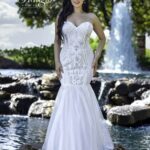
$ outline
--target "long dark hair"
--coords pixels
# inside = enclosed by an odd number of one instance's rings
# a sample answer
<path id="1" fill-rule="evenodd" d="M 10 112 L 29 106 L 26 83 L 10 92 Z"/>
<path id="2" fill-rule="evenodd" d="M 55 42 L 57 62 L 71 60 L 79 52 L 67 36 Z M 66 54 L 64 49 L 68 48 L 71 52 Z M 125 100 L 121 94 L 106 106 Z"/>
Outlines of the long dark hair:
<path id="1" fill-rule="evenodd" d="M 68 16 L 72 14 L 74 10 L 73 11 L 73 6 L 71 2 L 71 0 L 63 0 L 63 5 L 61 10 L 59 14 L 58 23 L 58 27 L 57 25 L 58 32 L 57 32 L 59 40 L 63 40 L 64 36 L 63 38 L 62 30 L 62 27 L 64 23 L 65 20 L 66 22 L 67 16 Z M 82 8 L 84 12 L 89 12 L 89 4 L 88 0 L 84 0 L 84 3 L 82 4 Z"/>

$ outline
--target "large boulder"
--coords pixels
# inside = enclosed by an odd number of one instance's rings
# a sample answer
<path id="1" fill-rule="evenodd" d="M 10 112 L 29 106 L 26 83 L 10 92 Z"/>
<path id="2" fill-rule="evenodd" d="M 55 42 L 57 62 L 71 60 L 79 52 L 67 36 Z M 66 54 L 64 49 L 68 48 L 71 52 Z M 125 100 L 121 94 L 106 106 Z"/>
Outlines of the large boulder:
<path id="1" fill-rule="evenodd" d="M 149 97 L 150 95 L 150 90 L 148 90 L 144 92 L 141 94 L 141 99 L 145 99 Z"/>
<path id="2" fill-rule="evenodd" d="M 7 100 L 10 100 L 10 93 L 9 93 L 5 91 L 0 91 L 0 102 L 3 102 Z"/>
<path id="3" fill-rule="evenodd" d="M 139 102 L 139 103 L 135 101 L 135 103 L 134 101 L 131 105 L 117 106 L 112 108 L 108 111 L 107 116 L 108 120 L 109 120 L 114 124 L 116 124 L 126 126 L 136 126 L 146 122 L 150 119 L 150 106 L 148 104 L 150 103 L 149 100 L 147 100 L 143 101 L 145 100 Z"/>
<path id="4" fill-rule="evenodd" d="M 150 81 L 146 79 L 140 79 L 132 78 L 130 79 L 124 78 L 120 79 L 118 79 L 109 83 L 111 85 L 105 97 L 105 102 L 106 102 L 102 107 L 102 113 L 103 111 L 107 119 L 109 119 L 113 124 L 117 124 L 125 126 L 135 126 L 150 122 L 149 120 L 150 118 L 150 108 L 149 104 L 150 100 Z"/>
<path id="5" fill-rule="evenodd" d="M 122 96 L 127 95 L 129 92 L 128 86 L 127 83 L 126 83 L 122 81 L 118 81 L 120 80 L 116 81 L 115 85 L 115 89 L 118 94 Z"/>
<path id="6" fill-rule="evenodd" d="M 28 112 L 28 116 L 33 117 L 37 117 L 50 118 L 51 114 L 53 110 L 55 101 L 53 100 L 48 100 L 50 101 L 46 100 L 39 100 L 35 102 L 31 105 L 31 106 Z"/>
<path id="7" fill-rule="evenodd" d="M 55 91 L 57 92 L 60 87 L 61 84 L 57 77 L 56 73 L 52 73 L 50 74 L 43 74 L 41 78 L 42 82 L 41 80 L 41 85 L 40 90 L 43 91 L 41 90 Z"/>
<path id="8" fill-rule="evenodd" d="M 135 106 L 133 105 L 137 106 L 135 105 L 140 106 L 150 106 L 150 94 L 149 97 L 146 98 L 141 100 L 137 100 L 132 103 L 131 106 Z"/>
<path id="9" fill-rule="evenodd" d="M 25 94 L 18 93 L 14 94 L 11 94 L 11 99 L 10 108 L 12 111 L 13 112 L 18 114 L 27 115 L 30 105 L 34 102 L 37 101 L 37 97 L 29 94 Z"/>
<path id="10" fill-rule="evenodd" d="M 14 77 L 8 76 L 6 76 L 0 75 L 0 84 L 3 84 L 10 83 L 18 81 L 18 79 Z"/>
<path id="11" fill-rule="evenodd" d="M 11 111 L 9 107 L 9 103 L 5 102 L 6 103 L 0 102 L 0 114 L 11 114 Z"/>
<path id="12" fill-rule="evenodd" d="M 107 84 L 112 86 L 105 86 L 104 87 L 103 93 L 105 92 L 105 100 L 107 103 L 105 104 L 111 104 L 118 105 L 125 104 L 130 104 L 134 101 L 142 98 L 142 93 L 150 89 L 150 81 L 145 79 L 141 79 L 132 78 L 130 79 L 124 78 L 120 79 L 118 79 L 114 81 L 114 80 L 109 82 L 109 84 L 106 81 L 106 85 Z M 118 100 L 119 98 L 121 102 L 123 100 L 123 102 L 124 103 L 120 102 L 118 104 Z M 128 101 L 124 102 L 124 100 L 125 99 Z M 117 104 L 116 104 L 116 100 L 117 102 Z M 106 89 L 106 87 L 107 87 L 107 90 Z M 122 98 L 120 97 L 123 97 L 123 99 Z"/>
<path id="13" fill-rule="evenodd" d="M 23 84 L 19 82 L 11 82 L 13 83 L 4 84 L 0 84 L 0 89 L 1 91 L 5 91 L 11 93 L 24 93 L 28 90 L 28 86 L 25 84 Z"/>

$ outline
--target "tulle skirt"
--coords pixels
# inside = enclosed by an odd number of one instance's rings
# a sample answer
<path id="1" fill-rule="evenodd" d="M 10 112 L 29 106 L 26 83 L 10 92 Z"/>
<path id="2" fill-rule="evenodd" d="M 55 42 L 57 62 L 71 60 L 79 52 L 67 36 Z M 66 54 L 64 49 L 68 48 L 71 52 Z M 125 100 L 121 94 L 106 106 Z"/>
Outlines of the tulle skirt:
<path id="1" fill-rule="evenodd" d="M 108 125 L 103 117 L 102 113 L 98 104 L 96 96 L 90 84 L 85 84 L 83 85 L 61 85 L 57 94 L 57 95 L 53 112 L 52 112 L 47 131 L 44 143 L 42 147 L 42 150 L 113 150 L 114 146 L 109 132 Z"/>

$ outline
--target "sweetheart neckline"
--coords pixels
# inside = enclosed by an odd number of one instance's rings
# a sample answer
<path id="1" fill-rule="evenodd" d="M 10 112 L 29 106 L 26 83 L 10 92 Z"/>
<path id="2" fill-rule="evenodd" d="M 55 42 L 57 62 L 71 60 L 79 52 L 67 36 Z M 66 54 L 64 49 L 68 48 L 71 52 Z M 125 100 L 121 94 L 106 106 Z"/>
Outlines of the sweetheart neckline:
<path id="1" fill-rule="evenodd" d="M 68 20 L 64 21 L 70 23 L 76 28 L 77 28 L 81 26 L 82 24 L 87 23 L 91 24 L 91 25 L 93 29 L 93 24 L 89 21 L 85 21 L 81 23 L 77 26 L 75 24 Z"/>

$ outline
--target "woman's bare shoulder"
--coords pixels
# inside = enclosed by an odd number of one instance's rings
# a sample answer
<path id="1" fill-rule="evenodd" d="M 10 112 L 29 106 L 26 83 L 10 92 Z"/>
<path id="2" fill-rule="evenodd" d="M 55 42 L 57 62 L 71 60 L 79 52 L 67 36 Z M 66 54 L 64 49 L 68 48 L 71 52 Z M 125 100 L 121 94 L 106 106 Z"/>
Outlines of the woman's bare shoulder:
<path id="1" fill-rule="evenodd" d="M 91 18 L 94 23 L 98 18 L 96 14 L 92 12 L 89 12 L 88 15 L 90 18 L 90 20 Z"/>

